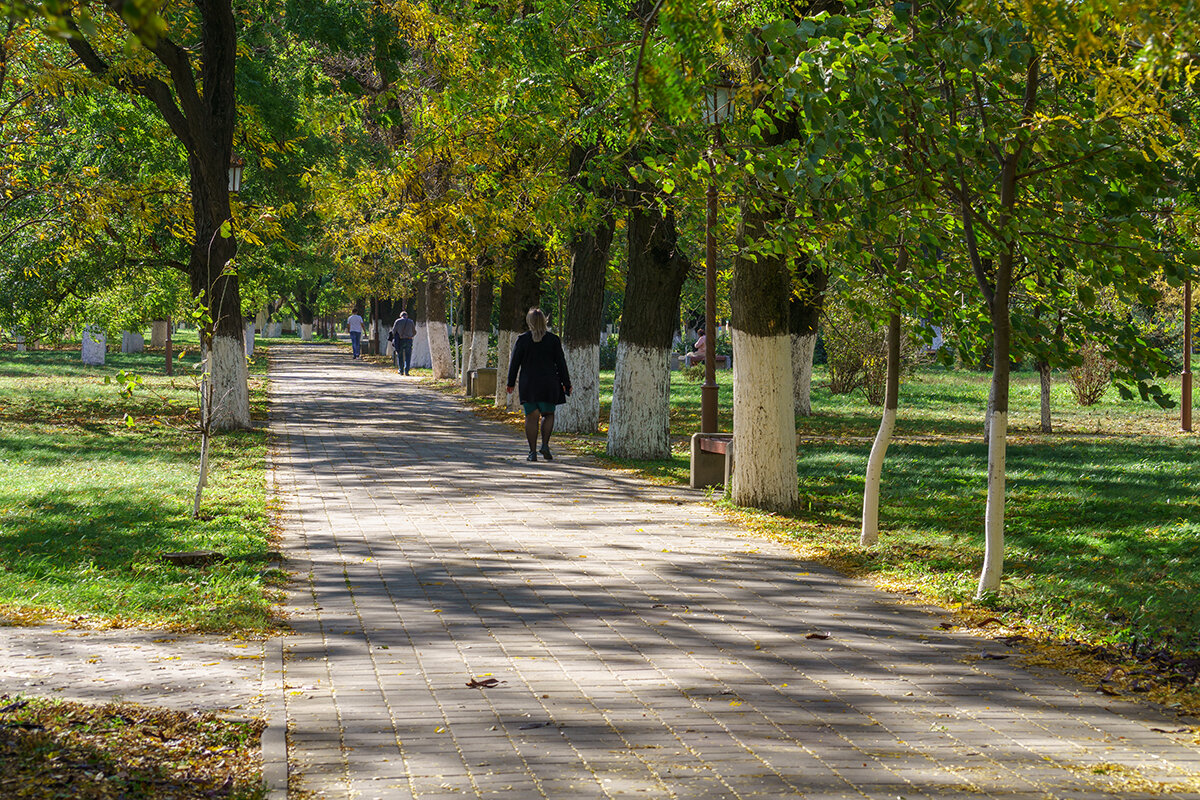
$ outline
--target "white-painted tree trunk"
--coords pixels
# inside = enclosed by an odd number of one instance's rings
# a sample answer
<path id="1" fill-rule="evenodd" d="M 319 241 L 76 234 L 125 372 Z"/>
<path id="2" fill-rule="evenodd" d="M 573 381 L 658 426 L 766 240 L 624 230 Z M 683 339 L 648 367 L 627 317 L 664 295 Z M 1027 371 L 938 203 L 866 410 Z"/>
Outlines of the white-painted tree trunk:
<path id="1" fill-rule="evenodd" d="M 450 344 L 448 328 L 446 322 L 430 321 L 427 326 L 431 363 L 434 378 L 441 379 L 450 379 L 456 376 L 455 366 Z"/>
<path id="2" fill-rule="evenodd" d="M 882 470 L 887 450 L 893 435 L 897 413 L 896 409 L 885 409 L 878 432 L 871 450 L 866 473 L 863 506 L 860 544 L 864 546 L 875 545 L 878 540 L 878 513 Z"/>
<path id="3" fill-rule="evenodd" d="M 670 457 L 669 420 L 669 354 L 669 348 L 650 348 L 621 342 L 618 347 L 612 406 L 607 438 L 607 452 L 611 457 L 632 459 L 664 459 Z"/>
<path id="4" fill-rule="evenodd" d="M 462 386 L 466 387 L 468 383 L 469 374 L 471 370 L 476 368 L 474 361 L 474 353 L 472 345 L 474 337 L 474 332 L 468 328 L 463 331 L 463 340 L 461 354 L 461 372 L 460 377 Z"/>
<path id="5" fill-rule="evenodd" d="M 988 450 L 988 490 L 985 514 L 985 548 L 984 561 L 976 597 L 979 598 L 1000 588 L 1004 554 L 1004 518 L 1005 506 L 1007 413 L 996 411 L 991 414 Z"/>
<path id="6" fill-rule="evenodd" d="M 471 341 L 471 369 L 479 369 L 488 367 L 488 351 L 489 337 L 485 331 L 477 331 L 472 334 Z"/>
<path id="7" fill-rule="evenodd" d="M 816 333 L 802 335 L 792 334 L 791 341 L 794 406 L 794 414 L 807 417 L 812 415 L 811 402 L 811 384 L 813 368 L 813 362 L 817 337 Z"/>
<path id="8" fill-rule="evenodd" d="M 207 406 L 210 396 L 208 382 L 212 380 L 210 428 L 214 430 L 246 429 L 251 426 L 248 390 L 248 373 L 243 338 L 217 335 L 212 338 L 212 350 L 205 354 L 203 363 L 204 377 L 201 386 L 201 414 L 207 414 Z"/>
<path id="9" fill-rule="evenodd" d="M 312 341 L 313 337 L 313 325 L 309 323 L 300 323 L 300 337 L 302 341 Z"/>
<path id="10" fill-rule="evenodd" d="M 429 336 L 427 323 L 418 321 L 416 325 L 416 332 L 413 341 L 413 349 L 411 363 L 411 368 L 432 368 L 432 361 Z"/>
<path id="11" fill-rule="evenodd" d="M 498 359 L 495 406 L 499 408 L 507 408 L 512 411 L 519 407 L 519 391 L 515 389 L 510 396 L 506 390 L 506 383 L 511 357 L 512 350 L 517 334 L 511 331 L 501 329 L 498 334 Z"/>
<path id="12" fill-rule="evenodd" d="M 255 337 L 255 325 L 253 321 L 245 323 L 244 330 L 244 335 L 245 353 L 248 357 L 254 355 Z"/>
<path id="13" fill-rule="evenodd" d="M 591 434 L 597 431 L 600 407 L 599 398 L 599 369 L 600 347 L 596 345 L 586 345 L 581 347 L 564 347 L 564 353 L 573 390 L 566 404 L 559 406 L 556 413 L 555 430 L 560 432 Z"/>
<path id="14" fill-rule="evenodd" d="M 733 334 L 733 361 L 734 383 L 733 404 L 734 466 L 729 495 L 735 504 L 782 511 L 793 510 L 798 502 L 798 484 L 796 462 L 794 395 L 787 379 L 792 373 L 791 334 L 771 337 L 754 336 L 734 329 Z"/>

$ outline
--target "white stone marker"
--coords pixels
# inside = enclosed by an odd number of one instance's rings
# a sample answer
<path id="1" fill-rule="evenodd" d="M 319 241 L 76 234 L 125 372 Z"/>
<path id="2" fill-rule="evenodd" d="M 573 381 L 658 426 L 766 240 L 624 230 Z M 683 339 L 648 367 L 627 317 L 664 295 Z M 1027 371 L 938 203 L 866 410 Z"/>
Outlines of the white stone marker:
<path id="1" fill-rule="evenodd" d="M 82 336 L 81 360 L 84 364 L 97 366 L 105 364 L 106 348 L 106 333 L 96 325 L 89 325 L 84 328 Z"/>
<path id="2" fill-rule="evenodd" d="M 122 336 L 121 353 L 140 353 L 144 351 L 144 338 L 141 334 L 127 331 L 122 331 Z"/>
<path id="3" fill-rule="evenodd" d="M 255 323 L 253 319 L 245 323 L 244 328 L 245 351 L 247 356 L 252 356 L 254 352 L 255 336 Z"/>

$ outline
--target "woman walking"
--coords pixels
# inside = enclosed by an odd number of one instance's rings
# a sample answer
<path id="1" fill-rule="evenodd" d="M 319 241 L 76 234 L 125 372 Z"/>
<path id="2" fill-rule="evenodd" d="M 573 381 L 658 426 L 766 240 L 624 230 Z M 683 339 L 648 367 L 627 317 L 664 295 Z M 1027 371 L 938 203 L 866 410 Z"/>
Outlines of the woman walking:
<path id="1" fill-rule="evenodd" d="M 519 380 L 519 396 L 526 414 L 525 429 L 530 452 L 526 460 L 537 461 L 537 443 L 540 421 L 541 443 L 540 453 L 545 461 L 553 460 L 548 444 L 553 430 L 555 406 L 564 403 L 571 392 L 571 384 L 560 338 L 548 331 L 545 314 L 538 308 L 531 308 L 527 314 L 526 320 L 529 330 L 518 337 L 513 348 L 507 379 L 507 392 L 511 394 Z"/>

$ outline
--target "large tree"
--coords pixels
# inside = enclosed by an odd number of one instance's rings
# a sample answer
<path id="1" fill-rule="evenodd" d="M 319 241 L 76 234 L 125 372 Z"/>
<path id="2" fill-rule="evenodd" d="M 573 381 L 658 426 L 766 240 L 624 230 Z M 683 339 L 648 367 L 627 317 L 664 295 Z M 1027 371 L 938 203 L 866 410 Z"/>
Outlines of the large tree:
<path id="1" fill-rule="evenodd" d="M 159 113 L 186 156 L 191 208 L 191 242 L 185 267 L 194 297 L 204 303 L 210 321 L 203 344 L 207 375 L 203 397 L 212 429 L 249 428 L 250 417 L 238 276 L 233 262 L 237 247 L 227 179 L 237 115 L 235 80 L 237 26 L 231 0 L 198 0 L 191 6 L 148 13 L 138 6 L 119 14 L 106 3 L 48 4 L 34 8 L 47 31 L 63 38 L 80 63 L 98 80 L 114 90 L 145 98 Z"/>

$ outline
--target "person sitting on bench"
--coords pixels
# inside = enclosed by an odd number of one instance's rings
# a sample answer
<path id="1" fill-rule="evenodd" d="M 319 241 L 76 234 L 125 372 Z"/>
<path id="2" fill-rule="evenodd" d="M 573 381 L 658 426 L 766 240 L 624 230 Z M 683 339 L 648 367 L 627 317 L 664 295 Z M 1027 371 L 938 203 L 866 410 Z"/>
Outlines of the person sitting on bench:
<path id="1" fill-rule="evenodd" d="M 693 351 L 688 354 L 689 363 L 693 364 L 698 363 L 703 363 L 705 359 L 706 335 L 703 328 L 698 329 L 699 336 L 693 346 Z"/>

